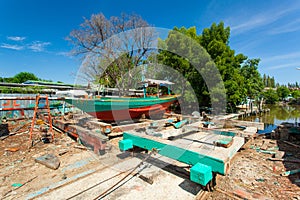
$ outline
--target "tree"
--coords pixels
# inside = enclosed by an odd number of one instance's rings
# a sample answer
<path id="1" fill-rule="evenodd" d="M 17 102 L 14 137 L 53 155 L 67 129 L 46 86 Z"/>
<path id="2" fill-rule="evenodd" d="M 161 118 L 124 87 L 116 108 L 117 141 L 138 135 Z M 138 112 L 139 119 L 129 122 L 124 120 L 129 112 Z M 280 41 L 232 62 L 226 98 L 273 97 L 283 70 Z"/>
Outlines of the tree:
<path id="1" fill-rule="evenodd" d="M 263 88 L 263 81 L 260 74 L 259 73 L 257 68 L 260 60 L 258 59 L 248 59 L 243 65 L 241 69 L 241 72 L 243 76 L 245 79 L 245 85 L 247 92 L 247 96 L 251 98 L 254 98 L 258 96 L 261 92 Z"/>
<path id="2" fill-rule="evenodd" d="M 11 78 L 13 78 L 13 82 L 16 83 L 22 83 L 28 80 L 32 80 L 37 81 L 40 79 L 33 74 L 34 73 L 25 72 L 21 72 L 17 74 L 13 77 Z"/>
<path id="3" fill-rule="evenodd" d="M 235 51 L 231 49 L 229 45 L 230 29 L 229 27 L 224 28 L 224 23 L 220 22 L 217 26 L 214 22 L 210 28 L 205 28 L 202 33 L 200 40 L 200 44 L 205 48 L 217 66 L 219 70 L 223 80 L 226 89 L 227 101 L 230 105 L 234 105 L 235 106 L 241 103 L 246 97 L 247 92 L 244 86 L 245 82 L 245 79 L 241 73 L 241 66 L 247 59 L 246 55 L 240 54 L 235 55 Z"/>
<path id="4" fill-rule="evenodd" d="M 265 73 L 263 76 L 263 81 L 264 87 L 276 88 L 275 87 L 275 81 L 274 77 L 270 77 L 268 74 L 268 77 Z"/>
<path id="5" fill-rule="evenodd" d="M 97 83 L 106 84 L 106 86 L 119 88 L 120 94 L 121 95 L 133 85 L 136 80 L 134 75 L 140 74 L 140 70 L 137 70 L 137 66 L 141 65 L 151 51 L 150 47 L 154 39 L 154 33 L 152 28 L 145 28 L 150 25 L 138 15 L 129 15 L 123 14 L 119 17 L 112 17 L 108 20 L 101 12 L 100 14 L 92 15 L 90 19 L 86 19 L 81 25 L 80 29 L 72 31 L 67 39 L 74 45 L 73 54 L 85 56 L 85 59 L 83 63 L 85 66 L 81 72 L 81 78 Z"/>
<path id="6" fill-rule="evenodd" d="M 263 76 L 263 79 L 264 87 L 267 87 L 267 77 L 265 73 Z"/>
<path id="7" fill-rule="evenodd" d="M 292 97 L 295 98 L 300 98 L 300 90 L 296 90 L 292 91 Z M 296 83 L 297 83 L 297 82 L 296 81 Z"/>
<path id="8" fill-rule="evenodd" d="M 177 88 L 181 90 L 179 91 L 183 97 L 185 102 L 190 103 L 198 102 L 199 106 L 212 106 L 215 113 L 224 112 L 226 95 L 225 97 L 225 89 L 220 75 L 216 66 L 215 66 L 206 50 L 200 45 L 200 36 L 198 35 L 195 27 L 187 28 L 183 27 L 179 28 L 175 27 L 172 31 L 170 31 L 166 40 L 160 42 L 161 49 L 157 57 L 160 62 L 174 69 L 165 72 L 172 80 L 176 80 Z M 175 69 L 177 73 L 173 73 Z"/>
<path id="9" fill-rule="evenodd" d="M 175 27 L 172 31 L 170 31 L 166 40 L 164 41 L 160 40 L 159 46 L 162 47 L 157 57 L 159 62 L 167 66 L 171 67 L 179 73 L 175 73 L 166 70 L 163 76 L 167 76 L 169 80 L 175 80 L 179 83 L 177 88 L 180 89 L 179 93 L 184 97 L 185 101 L 196 102 L 194 98 L 188 90 L 191 85 L 195 94 L 200 105 L 208 105 L 204 103 L 209 102 L 207 89 L 204 82 L 203 78 L 193 65 L 187 58 L 193 58 L 194 56 L 192 49 L 191 51 L 192 46 L 189 40 L 193 40 L 196 44 L 195 45 L 199 44 L 199 37 L 196 32 L 196 28 L 194 27 L 187 29 L 184 27 L 179 28 Z M 206 60 L 209 60 L 209 54 L 203 55 L 200 54 L 196 56 L 199 58 L 206 56 Z M 201 53 L 204 54 L 204 52 Z"/>
<path id="10" fill-rule="evenodd" d="M 272 104 L 276 103 L 279 99 L 278 95 L 277 94 L 273 89 L 270 89 L 268 90 L 264 92 L 263 91 L 263 96 L 265 100 L 266 104 Z"/>
<path id="11" fill-rule="evenodd" d="M 275 78 L 273 76 L 270 80 L 270 86 L 271 88 L 275 88 Z"/>
<path id="12" fill-rule="evenodd" d="M 161 51 L 157 58 L 165 64 L 172 67 L 182 74 L 185 79 L 181 79 L 180 85 L 182 92 L 186 98 L 190 95 L 183 91 L 189 86 L 184 82 L 187 81 L 193 89 L 200 105 L 210 106 L 213 101 L 217 102 L 219 98 L 211 98 L 213 91 L 221 95 L 226 93 L 226 100 L 229 106 L 236 106 L 245 100 L 247 96 L 253 97 L 259 94 L 263 87 L 263 81 L 257 69 L 259 63 L 259 59 L 248 59 L 244 54 L 235 54 L 235 51 L 230 48 L 229 44 L 230 28 L 228 27 L 225 28 L 223 22 L 219 23 L 220 24 L 213 23 L 210 28 L 205 28 L 200 35 L 197 35 L 196 27 L 186 28 L 185 27 L 179 28 L 175 27 L 169 34 L 166 40 L 162 42 L 171 51 Z M 204 72 L 210 71 L 210 68 L 206 67 L 212 63 L 209 59 L 205 59 L 205 53 L 195 52 L 189 40 L 180 36 L 180 34 L 176 34 L 176 31 L 190 38 L 195 42 L 200 44 L 206 51 L 215 64 L 221 77 L 222 83 L 225 86 L 226 92 L 217 86 L 208 90 L 207 81 L 209 79 L 213 79 L 213 76 L 209 77 L 203 77 Z M 187 59 L 177 54 L 171 53 L 173 46 L 177 48 L 179 52 L 185 52 L 185 55 L 190 55 L 187 57 L 196 57 L 200 60 L 202 60 L 202 64 L 200 68 L 200 74 L 192 64 L 192 60 Z"/>
<path id="13" fill-rule="evenodd" d="M 290 93 L 290 91 L 287 87 L 282 85 L 282 86 L 277 87 L 277 93 L 278 97 L 282 100 L 287 97 Z"/>

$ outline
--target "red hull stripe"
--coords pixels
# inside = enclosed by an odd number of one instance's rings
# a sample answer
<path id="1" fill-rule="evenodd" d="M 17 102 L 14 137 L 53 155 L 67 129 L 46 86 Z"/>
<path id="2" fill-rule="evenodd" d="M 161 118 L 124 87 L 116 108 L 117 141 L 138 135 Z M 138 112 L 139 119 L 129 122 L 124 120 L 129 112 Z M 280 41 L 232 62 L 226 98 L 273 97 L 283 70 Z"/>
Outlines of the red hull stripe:
<path id="1" fill-rule="evenodd" d="M 105 111 L 97 112 L 89 112 L 87 113 L 91 115 L 105 121 L 121 121 L 133 119 L 139 119 L 144 114 L 151 117 L 153 115 L 164 112 L 174 101 L 170 102 L 168 102 L 160 104 L 156 104 L 156 105 L 130 109 L 118 110 Z"/>

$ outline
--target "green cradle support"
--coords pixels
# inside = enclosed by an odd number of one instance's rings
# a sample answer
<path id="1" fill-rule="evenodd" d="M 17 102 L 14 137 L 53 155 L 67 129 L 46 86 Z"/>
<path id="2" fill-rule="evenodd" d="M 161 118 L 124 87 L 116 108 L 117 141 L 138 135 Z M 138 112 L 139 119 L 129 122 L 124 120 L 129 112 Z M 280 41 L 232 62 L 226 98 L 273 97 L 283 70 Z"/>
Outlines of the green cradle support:
<path id="1" fill-rule="evenodd" d="M 200 185 L 206 186 L 209 181 L 212 180 L 212 171 L 211 167 L 200 163 L 195 164 L 190 170 L 190 180 L 197 183 L 202 184 Z"/>
<path id="2" fill-rule="evenodd" d="M 119 147 L 121 151 L 125 151 L 130 149 L 135 146 L 139 147 L 143 149 L 150 150 L 157 149 L 159 154 L 170 158 L 193 166 L 190 170 L 190 177 L 191 181 L 198 183 L 204 186 L 211 180 L 213 176 L 212 174 L 213 172 L 225 175 L 228 167 L 223 160 L 205 155 L 201 154 L 197 152 L 182 148 L 172 144 L 165 144 L 169 142 L 157 141 L 147 136 L 143 137 L 125 132 L 123 134 L 123 140 L 119 141 Z"/>

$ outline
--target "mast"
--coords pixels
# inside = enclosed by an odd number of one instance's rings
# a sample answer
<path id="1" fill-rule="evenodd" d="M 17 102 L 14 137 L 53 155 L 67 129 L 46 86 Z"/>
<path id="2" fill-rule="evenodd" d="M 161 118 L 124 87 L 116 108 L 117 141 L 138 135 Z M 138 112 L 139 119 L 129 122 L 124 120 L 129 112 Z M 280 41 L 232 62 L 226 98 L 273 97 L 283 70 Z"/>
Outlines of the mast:
<path id="1" fill-rule="evenodd" d="M 145 99 L 146 97 L 146 88 L 145 83 L 146 85 L 145 80 L 146 66 L 146 64 L 143 65 L 142 76 L 143 90 L 143 94 Z"/>

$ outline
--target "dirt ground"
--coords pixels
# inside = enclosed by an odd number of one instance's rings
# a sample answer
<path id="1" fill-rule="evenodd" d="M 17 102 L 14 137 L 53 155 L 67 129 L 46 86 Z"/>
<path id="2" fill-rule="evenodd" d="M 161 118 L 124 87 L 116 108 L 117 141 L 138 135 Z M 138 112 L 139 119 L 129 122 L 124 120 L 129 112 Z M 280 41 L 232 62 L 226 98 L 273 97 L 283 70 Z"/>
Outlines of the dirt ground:
<path id="1" fill-rule="evenodd" d="M 30 149 L 28 126 L 17 131 L 17 134 L 8 137 L 0 141 L 0 153 L 1 157 L 0 168 L 0 199 L 27 199 L 28 195 L 47 187 L 52 184 L 61 183 L 67 179 L 89 170 L 101 169 L 99 159 L 101 159 L 90 151 L 78 148 L 78 143 L 62 133 L 55 132 L 55 137 L 54 142 L 46 144 L 42 142 L 35 143 Z M 300 173 L 295 174 L 288 176 L 281 176 L 280 174 L 286 171 L 300 168 L 300 148 L 284 142 L 259 137 L 248 142 L 246 146 L 237 153 L 231 162 L 231 169 L 229 174 L 225 176 L 218 175 L 217 180 L 217 185 L 214 191 L 207 194 L 205 199 L 273 199 L 300 199 Z M 56 170 L 50 169 L 34 161 L 34 159 L 47 153 L 55 155 L 60 159 L 60 167 Z M 272 157 L 274 152 L 284 151 L 286 161 L 273 161 L 267 159 Z M 17 127 L 25 123 L 24 121 L 9 122 L 9 128 L 11 131 Z M 110 142 L 117 150 L 118 137 Z M 197 199 L 197 194 L 192 194 L 193 198 Z M 178 199 L 173 194 L 171 199 Z M 153 199 L 153 195 L 148 195 L 149 198 Z M 292 142 L 298 146 L 299 142 Z M 163 185 L 168 188 L 168 183 Z M 143 199 L 148 199 L 146 194 Z M 39 198 L 37 193 L 35 198 Z M 287 162 L 291 160 L 295 162 Z M 163 177 L 160 181 L 164 181 Z M 155 193 L 155 190 L 150 191 Z"/>
<path id="2" fill-rule="evenodd" d="M 287 176 L 281 176 L 280 174 L 288 170 L 299 169 L 300 167 L 300 148 L 295 147 L 280 141 L 261 138 L 254 139 L 248 142 L 244 149 L 240 150 L 231 161 L 231 167 L 230 174 L 226 176 L 219 176 L 216 191 L 208 194 L 207 199 L 232 199 L 237 196 L 247 199 L 279 199 L 281 200 L 300 199 L 300 173 Z M 291 162 L 273 161 L 267 160 L 272 157 L 272 152 L 277 152 L 281 151 L 285 152 L 285 159 L 298 161 L 298 163 Z M 259 151 L 263 145 L 269 151 Z M 235 197 L 231 197 L 220 192 L 219 189 Z"/>
<path id="3" fill-rule="evenodd" d="M 91 169 L 98 165 L 96 154 L 91 158 L 92 153 L 88 151 L 76 148 L 79 144 L 62 133 L 55 132 L 54 137 L 54 141 L 51 143 L 46 143 L 35 141 L 32 148 L 28 133 L 29 125 L 19 130 L 17 134 L 8 137 L 0 141 L 0 153 L 1 157 L 0 168 L 0 177 L 1 181 L 0 188 L 0 199 L 20 199 L 20 196 L 40 189 L 47 186 L 51 183 L 58 182 L 88 169 Z M 54 170 L 35 162 L 35 158 L 46 154 L 52 154 L 58 157 L 60 161 L 60 166 L 58 170 Z M 9 129 L 12 130 L 17 127 L 25 121 L 16 121 L 18 122 L 9 123 Z M 37 139 L 38 135 L 34 134 L 32 138 Z"/>

